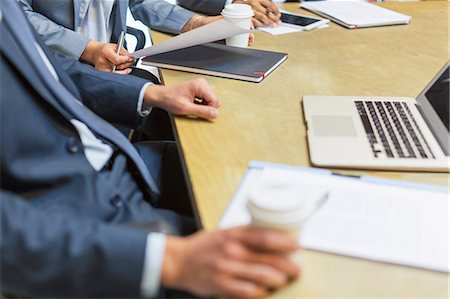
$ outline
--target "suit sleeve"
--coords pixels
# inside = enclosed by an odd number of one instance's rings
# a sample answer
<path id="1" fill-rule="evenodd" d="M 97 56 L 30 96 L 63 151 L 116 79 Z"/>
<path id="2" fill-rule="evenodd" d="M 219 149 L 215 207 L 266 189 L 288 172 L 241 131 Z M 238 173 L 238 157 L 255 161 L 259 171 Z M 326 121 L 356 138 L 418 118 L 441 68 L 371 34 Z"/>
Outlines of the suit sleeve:
<path id="1" fill-rule="evenodd" d="M 70 29 L 64 27 L 54 22 L 45 16 L 34 11 L 31 4 L 33 0 L 18 0 L 28 19 L 35 29 L 40 37 L 50 49 L 60 52 L 66 56 L 74 58 L 78 60 L 89 42 L 89 38 Z"/>
<path id="2" fill-rule="evenodd" d="M 225 6 L 226 0 L 177 0 L 177 4 L 187 9 L 208 15 L 219 15 L 222 10 Z"/>
<path id="3" fill-rule="evenodd" d="M 142 275 L 147 236 L 147 232 L 117 225 L 109 225 L 70 215 L 43 213 L 13 193 L 0 191 L 1 233 L 0 243 L 1 257 L 1 277 L 2 293 L 31 297 L 61 298 L 65 297 L 78 298 L 111 297 L 117 298 L 121 297 L 136 298 L 141 296 L 140 283 Z"/>
<path id="4" fill-rule="evenodd" d="M 139 20 L 152 29 L 170 33 L 179 34 L 184 26 L 194 14 L 194 13 L 187 10 L 179 6 L 170 4 L 164 0 L 130 0 L 130 10 L 135 19 Z"/>
<path id="5" fill-rule="evenodd" d="M 139 124 L 140 117 L 137 107 L 140 94 L 142 89 L 149 81 L 143 79 L 132 75 L 122 75 L 109 72 L 98 71 L 93 67 L 75 60 L 64 57 L 60 55 L 53 55 L 56 66 L 60 66 L 69 76 L 74 83 L 80 94 L 83 104 L 88 107 L 97 114 L 106 120 L 113 123 L 134 127 Z"/>

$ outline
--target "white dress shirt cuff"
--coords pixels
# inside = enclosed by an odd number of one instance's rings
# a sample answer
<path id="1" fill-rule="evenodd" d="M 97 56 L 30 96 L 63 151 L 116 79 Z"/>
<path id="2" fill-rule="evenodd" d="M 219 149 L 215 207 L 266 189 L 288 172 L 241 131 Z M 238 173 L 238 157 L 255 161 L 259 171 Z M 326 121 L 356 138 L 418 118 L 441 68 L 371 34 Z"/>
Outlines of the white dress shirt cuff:
<path id="1" fill-rule="evenodd" d="M 226 0 L 225 5 L 223 6 L 225 6 L 232 3 L 234 1 L 232 0 Z"/>
<path id="2" fill-rule="evenodd" d="M 154 84 L 150 82 L 145 84 L 144 85 L 140 92 L 137 105 L 137 110 L 138 114 L 142 117 L 147 117 L 151 112 L 153 107 L 147 107 L 143 108 L 143 104 L 145 92 L 149 85 L 150 85 Z"/>
<path id="3" fill-rule="evenodd" d="M 152 298 L 158 296 L 159 292 L 162 272 L 162 268 L 165 251 L 165 247 L 166 239 L 165 235 L 161 233 L 150 233 L 147 238 L 144 261 L 143 272 L 141 282 L 141 290 L 142 296 L 148 298 Z"/>

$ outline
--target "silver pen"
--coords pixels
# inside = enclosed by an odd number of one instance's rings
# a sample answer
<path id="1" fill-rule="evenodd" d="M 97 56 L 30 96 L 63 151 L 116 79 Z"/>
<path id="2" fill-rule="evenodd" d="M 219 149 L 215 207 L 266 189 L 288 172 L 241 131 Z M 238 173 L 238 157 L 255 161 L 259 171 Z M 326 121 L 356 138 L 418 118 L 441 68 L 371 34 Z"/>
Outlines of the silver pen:
<path id="1" fill-rule="evenodd" d="M 122 50 L 125 38 L 124 39 L 125 35 L 125 33 L 126 32 L 122 31 L 119 37 L 117 49 L 117 55 L 120 55 L 121 50 Z M 113 73 L 116 69 L 116 65 L 113 65 L 112 71 Z"/>

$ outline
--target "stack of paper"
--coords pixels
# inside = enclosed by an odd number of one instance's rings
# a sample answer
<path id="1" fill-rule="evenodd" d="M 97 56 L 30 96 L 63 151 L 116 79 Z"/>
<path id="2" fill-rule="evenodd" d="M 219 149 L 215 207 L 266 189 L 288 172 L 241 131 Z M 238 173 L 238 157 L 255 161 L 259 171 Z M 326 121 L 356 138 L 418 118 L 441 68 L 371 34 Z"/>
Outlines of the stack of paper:
<path id="1" fill-rule="evenodd" d="M 379 26 L 404 24 L 408 24 L 411 20 L 411 16 L 404 15 L 366 2 L 352 1 L 321 1 L 317 2 L 302 3 L 301 7 L 322 16 L 330 19 L 337 23 L 349 28 L 355 28 Z"/>

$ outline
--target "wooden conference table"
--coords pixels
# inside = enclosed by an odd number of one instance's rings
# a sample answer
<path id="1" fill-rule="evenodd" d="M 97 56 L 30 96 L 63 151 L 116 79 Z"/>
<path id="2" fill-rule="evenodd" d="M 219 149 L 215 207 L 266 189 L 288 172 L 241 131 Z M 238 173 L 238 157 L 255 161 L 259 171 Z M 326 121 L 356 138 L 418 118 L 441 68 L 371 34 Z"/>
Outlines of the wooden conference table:
<path id="1" fill-rule="evenodd" d="M 278 36 L 271 36 L 261 32 L 256 33 L 255 48 L 289 53 L 289 59 L 259 84 L 221 78 L 207 77 L 222 102 L 217 121 L 211 122 L 175 117 L 174 122 L 201 222 L 205 230 L 215 229 L 229 201 L 238 187 L 250 160 L 258 160 L 310 167 L 305 128 L 300 102 L 303 95 L 366 95 L 417 96 L 449 57 L 449 2 L 428 1 L 424 2 L 385 2 L 380 5 L 413 17 L 410 25 L 350 30 L 332 23 L 329 28 Z M 272 298 L 343 297 L 431 297 L 448 298 L 449 276 L 441 273 L 357 259 L 307 250 L 303 250 L 297 257 L 301 260 L 303 271 L 302 278 L 274 294 Z M 449 184 L 449 174 L 378 172 L 365 172 L 365 174 L 441 184 Z M 162 70 L 163 81 L 168 85 L 199 77 L 194 74 Z M 306 15 L 311 14 L 298 8 L 298 4 L 284 4 L 282 8 Z M 165 34 L 152 33 L 156 43 L 168 38 Z M 352 174 L 362 173 L 357 171 L 343 171 Z"/>

